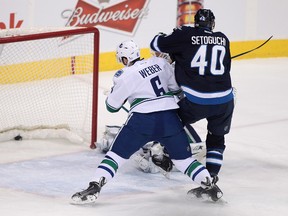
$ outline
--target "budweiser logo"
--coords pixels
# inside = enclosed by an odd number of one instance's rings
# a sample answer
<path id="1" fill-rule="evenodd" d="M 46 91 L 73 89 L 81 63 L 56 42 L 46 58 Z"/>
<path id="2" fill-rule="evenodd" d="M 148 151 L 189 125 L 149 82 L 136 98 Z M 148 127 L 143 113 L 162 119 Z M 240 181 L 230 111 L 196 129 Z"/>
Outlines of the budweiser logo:
<path id="1" fill-rule="evenodd" d="M 98 3 L 94 4 L 90 1 L 86 0 L 79 0 L 75 8 L 70 15 L 66 26 L 75 27 L 80 27 L 97 26 L 100 30 L 100 28 L 119 31 L 130 34 L 134 34 L 134 32 L 141 19 L 148 14 L 148 10 L 147 5 L 150 0 L 129 0 L 121 1 L 115 4 L 109 4 L 109 0 L 98 0 Z M 62 15 L 64 18 L 69 16 L 63 15 L 68 11 L 64 11 Z"/>

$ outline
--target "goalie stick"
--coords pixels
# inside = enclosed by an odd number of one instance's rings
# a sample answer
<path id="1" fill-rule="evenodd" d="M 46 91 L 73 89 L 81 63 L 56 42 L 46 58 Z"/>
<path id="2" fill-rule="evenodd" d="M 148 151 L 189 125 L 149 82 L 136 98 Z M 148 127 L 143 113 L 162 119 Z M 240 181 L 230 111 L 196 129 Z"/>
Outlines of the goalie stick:
<path id="1" fill-rule="evenodd" d="M 233 59 L 241 56 L 249 53 L 263 46 L 264 45 L 269 41 L 270 41 L 273 36 L 274 35 L 271 36 L 263 43 L 257 47 L 242 53 L 236 55 L 231 57 L 231 59 Z"/>

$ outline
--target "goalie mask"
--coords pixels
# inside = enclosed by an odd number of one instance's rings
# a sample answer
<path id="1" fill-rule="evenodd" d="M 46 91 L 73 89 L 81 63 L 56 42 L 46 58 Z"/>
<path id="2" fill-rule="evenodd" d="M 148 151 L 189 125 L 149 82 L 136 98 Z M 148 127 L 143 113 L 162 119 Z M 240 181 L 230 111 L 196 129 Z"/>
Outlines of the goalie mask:
<path id="1" fill-rule="evenodd" d="M 212 11 L 208 9 L 201 9 L 199 10 L 198 10 L 194 18 L 195 26 L 195 27 L 199 27 L 206 28 L 210 30 L 213 30 L 215 25 L 215 17 Z"/>
<path id="2" fill-rule="evenodd" d="M 132 40 L 128 40 L 123 42 L 117 47 L 116 54 L 116 56 L 118 61 L 126 66 L 130 66 L 133 61 L 140 58 L 140 50 L 137 44 Z M 123 61 L 123 58 L 125 58 L 127 59 L 127 63 Z"/>

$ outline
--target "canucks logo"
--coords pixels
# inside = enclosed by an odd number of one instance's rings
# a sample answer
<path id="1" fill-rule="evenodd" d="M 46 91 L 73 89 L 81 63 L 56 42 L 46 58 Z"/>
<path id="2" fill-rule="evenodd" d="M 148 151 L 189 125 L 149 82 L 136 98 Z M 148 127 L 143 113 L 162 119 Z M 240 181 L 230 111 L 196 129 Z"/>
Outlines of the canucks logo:
<path id="1" fill-rule="evenodd" d="M 114 77 L 119 77 L 123 72 L 123 70 L 119 70 L 115 73 Z"/>

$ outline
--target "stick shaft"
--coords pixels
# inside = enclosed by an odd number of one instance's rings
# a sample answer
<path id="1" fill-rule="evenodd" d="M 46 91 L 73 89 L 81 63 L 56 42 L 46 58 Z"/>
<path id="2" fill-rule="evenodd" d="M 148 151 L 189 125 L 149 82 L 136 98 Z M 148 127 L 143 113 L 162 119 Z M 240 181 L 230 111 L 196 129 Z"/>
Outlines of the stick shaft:
<path id="1" fill-rule="evenodd" d="M 129 112 L 129 111 L 126 107 L 125 108 L 123 104 L 121 107 L 121 108 L 127 112 L 128 114 Z"/>
<path id="2" fill-rule="evenodd" d="M 267 43 L 273 36 L 270 36 L 266 41 L 257 47 L 242 53 L 236 55 L 231 57 L 231 59 L 236 58 L 243 55 L 247 54 L 261 47 Z"/>

